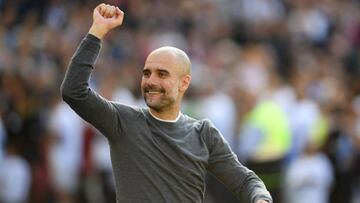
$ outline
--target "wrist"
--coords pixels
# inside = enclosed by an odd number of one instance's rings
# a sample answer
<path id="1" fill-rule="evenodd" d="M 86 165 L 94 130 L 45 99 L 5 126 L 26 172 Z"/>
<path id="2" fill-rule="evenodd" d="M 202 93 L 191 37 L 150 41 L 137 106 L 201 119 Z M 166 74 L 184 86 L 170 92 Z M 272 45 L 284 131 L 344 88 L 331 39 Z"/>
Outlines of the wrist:
<path id="1" fill-rule="evenodd" d="M 107 32 L 102 29 L 99 29 L 97 26 L 93 25 L 92 25 L 88 33 L 93 35 L 101 40 L 102 39 L 103 39 Z"/>

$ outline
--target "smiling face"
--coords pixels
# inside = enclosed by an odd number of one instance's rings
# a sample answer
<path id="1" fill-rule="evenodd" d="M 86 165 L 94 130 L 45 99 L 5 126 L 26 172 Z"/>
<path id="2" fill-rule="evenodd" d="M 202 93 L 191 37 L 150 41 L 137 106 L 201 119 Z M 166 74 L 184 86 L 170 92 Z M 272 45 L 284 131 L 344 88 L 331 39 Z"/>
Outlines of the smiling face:
<path id="1" fill-rule="evenodd" d="M 152 52 L 148 57 L 145 62 L 141 84 L 142 92 L 143 96 L 148 107 L 158 112 L 170 111 L 175 110 L 179 110 L 182 97 L 189 85 L 191 77 L 190 74 L 190 62 L 185 53 L 178 49 L 173 47 L 162 47 Z"/>

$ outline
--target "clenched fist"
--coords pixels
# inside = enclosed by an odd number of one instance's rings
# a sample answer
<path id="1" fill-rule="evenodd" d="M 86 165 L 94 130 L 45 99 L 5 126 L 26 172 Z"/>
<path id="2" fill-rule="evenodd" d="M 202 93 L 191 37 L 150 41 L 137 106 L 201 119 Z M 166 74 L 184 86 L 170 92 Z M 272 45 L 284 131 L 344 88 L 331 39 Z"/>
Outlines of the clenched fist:
<path id="1" fill-rule="evenodd" d="M 95 8 L 93 12 L 93 23 L 89 31 L 89 33 L 101 39 L 105 36 L 107 32 L 116 27 L 121 25 L 123 21 L 124 15 L 123 11 L 122 11 L 117 7 L 110 5 L 102 3 Z"/>

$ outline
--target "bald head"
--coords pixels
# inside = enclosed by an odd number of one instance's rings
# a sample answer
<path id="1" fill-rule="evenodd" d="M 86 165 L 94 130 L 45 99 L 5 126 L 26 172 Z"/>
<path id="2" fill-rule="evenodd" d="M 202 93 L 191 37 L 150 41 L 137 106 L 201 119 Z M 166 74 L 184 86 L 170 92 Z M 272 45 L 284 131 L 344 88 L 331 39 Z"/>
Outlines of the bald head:
<path id="1" fill-rule="evenodd" d="M 174 47 L 162 47 L 150 53 L 145 62 L 143 72 L 141 83 L 142 91 L 146 104 L 153 110 L 157 112 L 166 112 L 175 115 L 179 114 L 180 104 L 184 94 L 188 88 L 191 80 L 190 69 L 190 61 L 186 53 L 179 49 Z"/>
<path id="2" fill-rule="evenodd" d="M 150 53 L 148 57 L 159 56 L 159 57 L 164 56 L 173 57 L 179 65 L 180 69 L 179 72 L 181 76 L 184 75 L 190 75 L 191 73 L 191 63 L 189 58 L 185 52 L 175 47 L 168 46 L 164 46 L 157 49 L 156 49 Z"/>

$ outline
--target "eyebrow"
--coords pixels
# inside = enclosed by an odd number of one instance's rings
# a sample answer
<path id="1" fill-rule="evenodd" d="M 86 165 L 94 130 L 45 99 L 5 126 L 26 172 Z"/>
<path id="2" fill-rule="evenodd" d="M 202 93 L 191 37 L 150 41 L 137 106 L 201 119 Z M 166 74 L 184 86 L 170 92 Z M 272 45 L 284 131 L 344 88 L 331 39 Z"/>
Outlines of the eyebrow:
<path id="1" fill-rule="evenodd" d="M 167 70 L 163 69 L 157 69 L 156 71 L 158 72 L 170 74 L 171 73 Z"/>
<path id="2" fill-rule="evenodd" d="M 170 74 L 170 72 L 168 70 L 160 68 L 155 68 L 154 72 L 155 71 L 156 72 L 160 72 Z M 150 69 L 145 67 L 143 70 L 143 73 L 147 72 L 151 72 L 151 70 Z"/>

